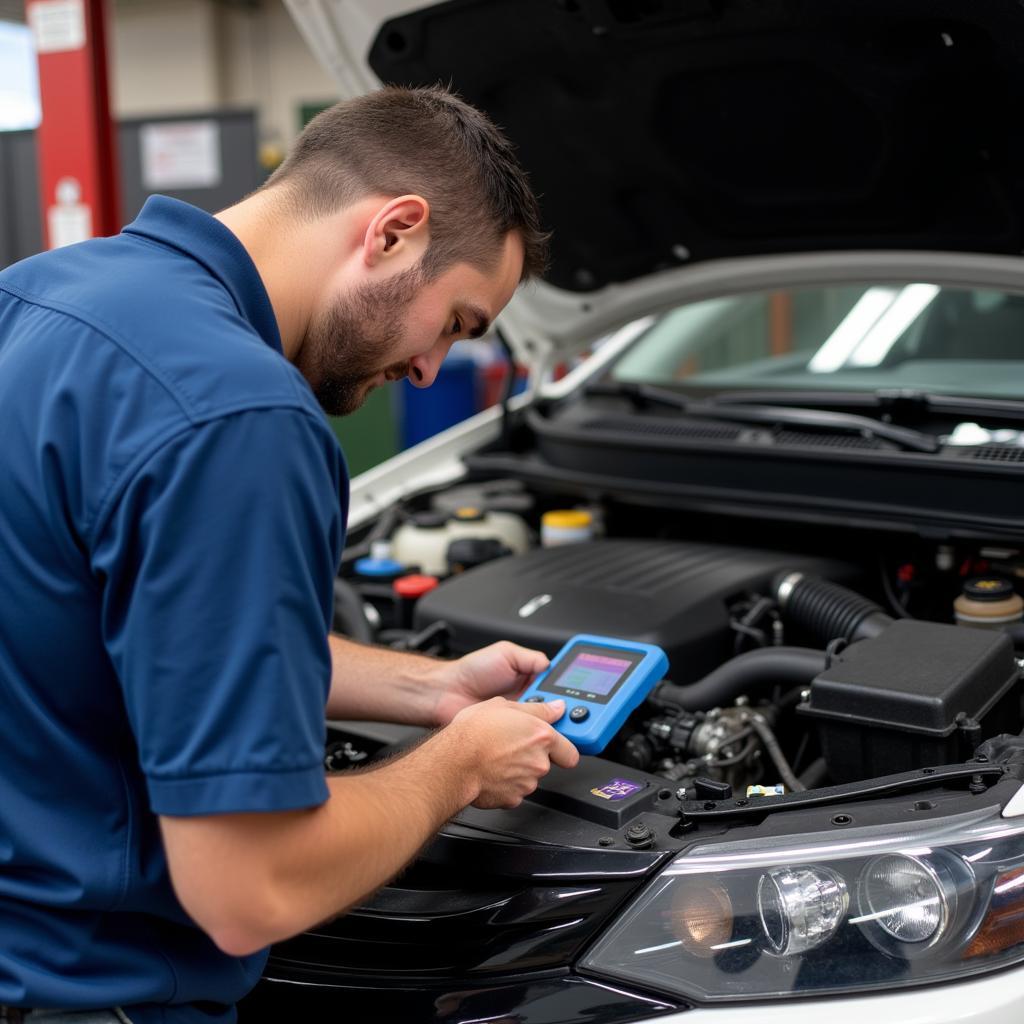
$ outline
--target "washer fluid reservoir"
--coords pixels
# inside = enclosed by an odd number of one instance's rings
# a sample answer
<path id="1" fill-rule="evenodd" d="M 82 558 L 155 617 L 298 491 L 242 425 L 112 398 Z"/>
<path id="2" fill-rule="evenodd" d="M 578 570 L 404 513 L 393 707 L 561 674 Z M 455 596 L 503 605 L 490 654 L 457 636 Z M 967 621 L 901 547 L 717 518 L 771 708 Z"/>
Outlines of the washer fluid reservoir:
<path id="1" fill-rule="evenodd" d="M 486 511 L 473 507 L 457 509 L 451 516 L 436 512 L 417 513 L 392 535 L 392 556 L 407 566 L 417 565 L 422 573 L 439 576 L 448 575 L 448 548 L 452 541 L 464 538 L 481 538 L 498 540 L 514 553 L 521 554 L 530 549 L 529 532 L 524 520 L 516 514 L 496 511 Z"/>

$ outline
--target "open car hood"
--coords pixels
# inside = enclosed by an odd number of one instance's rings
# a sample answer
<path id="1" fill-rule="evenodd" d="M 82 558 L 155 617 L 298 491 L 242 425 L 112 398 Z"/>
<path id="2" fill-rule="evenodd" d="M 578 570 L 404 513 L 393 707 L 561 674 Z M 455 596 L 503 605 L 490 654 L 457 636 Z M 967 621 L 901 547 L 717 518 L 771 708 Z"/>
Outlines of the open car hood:
<path id="1" fill-rule="evenodd" d="M 386 83 L 418 85 L 449 81 L 466 99 L 490 113 L 516 143 L 553 233 L 551 268 L 544 282 L 521 289 L 501 320 L 523 359 L 564 357 L 616 324 L 616 310 L 637 309 L 637 297 L 664 302 L 692 266 L 708 260 L 778 253 L 892 249 L 1019 254 L 1024 248 L 1024 145 L 1016 116 L 1024 91 L 1024 7 L 1015 0 L 602 0 L 455 0 L 431 6 L 400 0 L 286 0 L 308 43 L 347 98 Z"/>

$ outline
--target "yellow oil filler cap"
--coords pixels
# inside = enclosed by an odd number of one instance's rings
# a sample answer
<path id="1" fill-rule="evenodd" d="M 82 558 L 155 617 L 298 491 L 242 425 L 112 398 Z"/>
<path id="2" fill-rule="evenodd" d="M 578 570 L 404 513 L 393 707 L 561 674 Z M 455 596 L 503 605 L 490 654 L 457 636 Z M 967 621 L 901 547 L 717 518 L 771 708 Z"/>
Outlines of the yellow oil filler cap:
<path id="1" fill-rule="evenodd" d="M 541 521 L 541 544 L 545 547 L 550 547 L 585 542 L 593 539 L 593 517 L 589 511 L 578 509 L 552 510 L 543 514 Z"/>

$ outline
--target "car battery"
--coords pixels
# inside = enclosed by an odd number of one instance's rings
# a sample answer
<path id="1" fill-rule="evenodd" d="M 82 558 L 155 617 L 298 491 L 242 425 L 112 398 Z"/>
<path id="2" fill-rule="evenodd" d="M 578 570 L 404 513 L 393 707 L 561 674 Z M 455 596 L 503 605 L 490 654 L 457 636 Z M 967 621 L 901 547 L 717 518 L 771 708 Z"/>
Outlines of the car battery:
<path id="1" fill-rule="evenodd" d="M 836 782 L 847 782 L 965 760 L 982 739 L 1004 732 L 1018 733 L 1021 729 L 1020 678 L 1010 637 L 1002 633 L 906 619 L 896 621 L 877 637 L 857 642 L 833 657 L 828 667 L 811 682 L 809 699 L 797 707 L 800 713 L 817 721 L 823 753 L 830 777 Z"/>

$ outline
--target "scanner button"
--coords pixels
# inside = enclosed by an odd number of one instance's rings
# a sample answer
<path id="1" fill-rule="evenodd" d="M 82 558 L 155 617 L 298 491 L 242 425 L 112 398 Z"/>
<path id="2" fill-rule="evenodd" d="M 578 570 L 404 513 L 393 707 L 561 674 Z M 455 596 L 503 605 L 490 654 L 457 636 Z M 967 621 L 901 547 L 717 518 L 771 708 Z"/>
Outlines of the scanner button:
<path id="1" fill-rule="evenodd" d="M 583 706 L 574 706 L 570 712 L 569 716 L 571 721 L 576 722 L 581 722 L 585 720 L 589 717 L 589 709 Z"/>
<path id="2" fill-rule="evenodd" d="M 544 702 L 544 698 L 540 696 L 535 695 L 527 698 L 524 702 L 530 703 L 537 702 Z"/>

